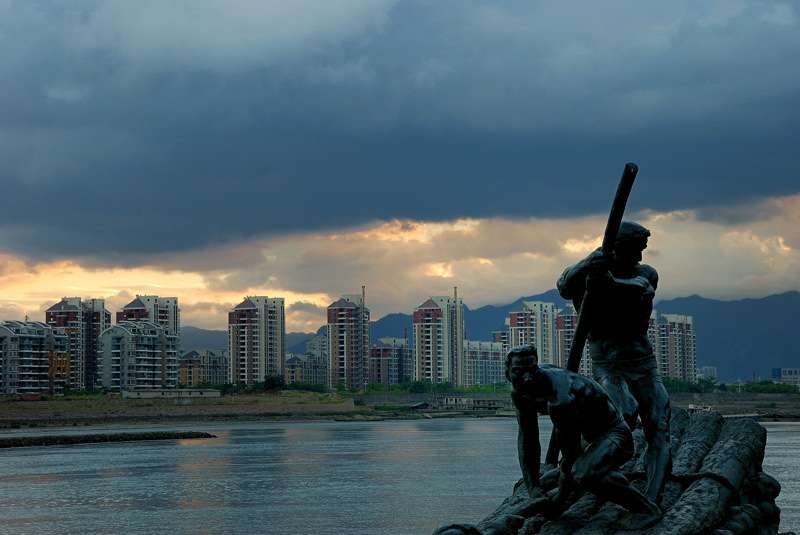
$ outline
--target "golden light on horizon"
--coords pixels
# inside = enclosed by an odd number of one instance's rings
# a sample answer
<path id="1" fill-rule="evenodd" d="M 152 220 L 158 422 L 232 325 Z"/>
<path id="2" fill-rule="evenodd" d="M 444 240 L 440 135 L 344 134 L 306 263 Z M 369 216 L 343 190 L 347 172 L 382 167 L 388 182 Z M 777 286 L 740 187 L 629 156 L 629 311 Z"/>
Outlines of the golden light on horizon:
<path id="1" fill-rule="evenodd" d="M 103 266 L 101 258 L 33 262 L 23 257 L 0 253 L 0 320 L 25 318 L 43 322 L 45 310 L 63 297 L 102 298 L 112 315 L 140 293 L 179 298 L 182 324 L 217 330 L 227 327 L 227 314 L 247 296 L 283 297 L 287 332 L 313 332 L 326 323 L 326 307 L 341 295 L 355 293 L 365 284 L 373 321 L 394 312 L 408 312 L 430 295 L 442 295 L 455 285 L 471 307 L 499 303 L 551 289 L 562 270 L 601 245 L 602 236 L 595 234 L 605 222 L 595 217 L 570 220 L 509 220 L 497 219 L 461 219 L 445 222 L 395 220 L 328 233 L 305 233 L 235 242 L 193 250 L 148 256 L 148 265 L 135 267 Z M 755 297 L 795 288 L 800 274 L 799 247 L 800 196 L 770 203 L 757 221 L 725 223 L 715 220 L 700 220 L 693 211 L 641 214 L 636 218 L 653 231 L 652 243 L 644 258 L 662 274 L 661 298 L 699 293 L 714 299 L 734 295 Z"/>
<path id="2" fill-rule="evenodd" d="M 27 316 L 31 321 L 44 321 L 45 310 L 65 297 L 105 299 L 107 309 L 113 314 L 137 295 L 157 294 L 163 297 L 177 297 L 182 311 L 182 323 L 203 328 L 224 329 L 227 324 L 226 311 L 242 301 L 245 295 L 263 295 L 284 297 L 287 308 L 295 302 L 305 302 L 324 309 L 330 302 L 330 295 L 323 293 L 306 294 L 299 292 L 285 291 L 279 288 L 249 288 L 245 291 L 214 291 L 207 287 L 202 274 L 172 270 L 161 270 L 151 267 L 129 268 L 85 268 L 75 261 L 60 261 L 36 264 L 33 269 L 27 268 L 22 260 L 5 255 L 5 272 L 0 278 L 0 285 L 4 306 L 0 307 L 0 321 L 9 319 L 20 320 Z M 318 318 L 301 320 L 301 315 L 296 315 L 299 325 L 308 326 Z M 19 269 L 7 269 L 12 265 Z"/>

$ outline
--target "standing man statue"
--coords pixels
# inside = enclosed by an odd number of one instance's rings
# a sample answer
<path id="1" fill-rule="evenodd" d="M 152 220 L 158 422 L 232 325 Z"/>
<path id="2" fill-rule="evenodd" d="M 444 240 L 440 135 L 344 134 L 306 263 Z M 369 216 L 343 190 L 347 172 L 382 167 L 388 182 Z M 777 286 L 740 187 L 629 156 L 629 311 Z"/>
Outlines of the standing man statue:
<path id="1" fill-rule="evenodd" d="M 642 428 L 648 446 L 646 456 L 647 487 L 645 494 L 650 501 L 656 502 L 664 485 L 667 472 L 670 468 L 669 425 L 670 412 L 668 395 L 661 379 L 648 335 L 648 329 L 658 277 L 655 269 L 641 262 L 650 232 L 639 224 L 625 221 L 621 223 L 611 254 L 598 249 L 576 264 L 567 268 L 558 280 L 557 285 L 561 297 L 572 301 L 583 322 L 588 320 L 587 342 L 591 356 L 594 376 L 623 415 L 629 427 L 634 430 L 637 418 L 641 419 Z M 591 310 L 582 310 L 584 297 L 591 295 Z"/>
<path id="2" fill-rule="evenodd" d="M 516 409 L 519 427 L 518 452 L 524 483 L 530 497 L 534 499 L 547 497 L 540 485 L 541 446 L 539 440 L 538 414 L 550 415 L 563 456 L 560 466 L 558 488 L 547 502 L 547 514 L 552 517 L 560 515 L 570 504 L 570 496 L 574 490 L 584 490 L 622 506 L 631 512 L 619 521 L 624 530 L 638 530 L 653 524 L 661 518 L 661 510 L 634 487 L 618 469 L 634 455 L 633 435 L 621 414 L 598 383 L 591 379 L 564 369 L 543 364 L 539 367 L 537 351 L 531 344 L 511 348 L 506 357 L 506 375 L 511 384 L 511 397 Z"/>

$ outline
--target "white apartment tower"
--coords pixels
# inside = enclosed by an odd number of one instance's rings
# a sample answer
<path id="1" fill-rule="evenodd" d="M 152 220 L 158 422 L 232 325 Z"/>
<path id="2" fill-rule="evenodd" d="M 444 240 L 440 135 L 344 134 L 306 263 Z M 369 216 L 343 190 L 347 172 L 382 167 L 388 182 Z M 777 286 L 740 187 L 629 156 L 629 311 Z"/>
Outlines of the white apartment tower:
<path id="1" fill-rule="evenodd" d="M 554 303 L 535 301 L 525 301 L 510 311 L 509 336 L 511 346 L 531 344 L 536 347 L 539 357 L 539 363 L 544 363 L 561 366 L 556 349 L 555 322 L 557 310 Z"/>
<path id="2" fill-rule="evenodd" d="M 362 294 L 345 295 L 327 307 L 327 325 L 328 355 L 330 370 L 328 387 L 334 388 L 343 383 L 346 388 L 363 389 L 369 380 L 370 330 L 370 311 L 365 305 L 365 292 L 362 286 Z"/>
<path id="3" fill-rule="evenodd" d="M 69 361 L 68 340 L 67 334 L 61 329 L 52 327 L 44 323 L 27 321 L 23 322 L 7 320 L 0 325 L 0 393 L 4 395 L 61 393 L 68 380 Z"/>
<path id="4" fill-rule="evenodd" d="M 176 387 L 179 379 L 179 338 L 175 332 L 157 323 L 144 321 L 122 321 L 104 331 L 100 336 L 100 355 L 98 363 L 98 386 L 120 391 L 125 390 L 162 389 Z"/>
<path id="5" fill-rule="evenodd" d="M 659 314 L 654 310 L 651 315 L 649 331 L 649 336 L 661 375 L 693 382 L 697 380 L 696 369 L 696 358 L 695 335 L 692 316 L 677 314 Z"/>
<path id="6" fill-rule="evenodd" d="M 510 340 L 510 317 L 504 318 L 504 323 L 497 327 L 492 333 L 493 342 L 497 342 L 502 344 L 503 349 L 506 354 L 511 347 Z"/>
<path id="7" fill-rule="evenodd" d="M 229 313 L 228 336 L 228 350 L 231 368 L 231 380 L 251 386 L 256 382 L 264 381 L 267 376 L 284 376 L 285 323 L 284 298 L 269 298 L 265 296 L 252 296 L 246 298 Z"/>
<path id="8" fill-rule="evenodd" d="M 116 314 L 116 322 L 119 323 L 123 321 L 149 321 L 160 325 L 175 332 L 178 337 L 180 337 L 180 311 L 177 297 L 162 297 L 151 295 L 137 295 L 135 299 Z"/>
<path id="9" fill-rule="evenodd" d="M 432 296 L 416 308 L 413 314 L 412 353 L 414 364 L 414 380 L 428 380 L 435 383 L 450 381 L 456 386 L 468 386 L 467 372 L 464 360 L 464 333 L 463 302 L 457 295 L 457 288 L 453 296 Z"/>
<path id="10" fill-rule="evenodd" d="M 567 304 L 564 309 L 558 310 L 555 319 L 555 329 L 556 349 L 557 359 L 560 367 L 566 367 L 574 338 L 575 329 L 578 322 L 578 315 L 572 304 Z M 581 374 L 590 377 L 593 375 L 591 358 L 589 352 L 589 346 L 585 343 L 583 349 L 582 355 L 578 371 Z"/>
<path id="11" fill-rule="evenodd" d="M 382 383 L 388 390 L 391 385 L 409 381 L 409 370 L 411 362 L 408 340 L 403 338 L 384 337 L 372 344 L 370 350 L 370 381 L 376 381 Z"/>
<path id="12" fill-rule="evenodd" d="M 465 363 L 467 372 L 468 385 L 476 385 L 485 386 L 490 384 L 507 382 L 505 375 L 505 356 L 507 352 L 503 342 L 470 341 L 466 340 L 464 344 Z"/>

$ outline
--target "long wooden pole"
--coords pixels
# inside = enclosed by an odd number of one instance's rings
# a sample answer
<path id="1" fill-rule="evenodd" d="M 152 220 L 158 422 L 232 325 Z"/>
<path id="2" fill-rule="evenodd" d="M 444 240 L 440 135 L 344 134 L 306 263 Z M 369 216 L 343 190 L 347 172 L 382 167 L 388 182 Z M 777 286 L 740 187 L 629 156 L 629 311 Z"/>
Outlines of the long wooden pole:
<path id="1" fill-rule="evenodd" d="M 624 168 L 623 173 L 614 198 L 607 222 L 601 248 L 604 253 L 612 253 L 622 220 L 626 205 L 638 171 L 638 166 L 634 163 L 627 163 Z M 587 290 L 582 300 L 577 323 L 575 329 L 567 363 L 567 370 L 574 372 L 578 372 L 591 320 L 591 297 Z M 554 429 L 546 455 L 546 464 L 557 464 L 559 451 L 556 434 Z"/>

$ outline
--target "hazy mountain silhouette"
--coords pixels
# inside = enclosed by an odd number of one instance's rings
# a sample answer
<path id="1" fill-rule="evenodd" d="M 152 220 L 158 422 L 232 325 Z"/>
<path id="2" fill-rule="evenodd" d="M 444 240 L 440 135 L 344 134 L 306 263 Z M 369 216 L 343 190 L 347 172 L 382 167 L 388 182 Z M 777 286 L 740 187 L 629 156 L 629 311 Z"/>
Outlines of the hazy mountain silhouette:
<path id="1" fill-rule="evenodd" d="M 214 350 L 227 349 L 228 345 L 228 335 L 227 330 L 208 330 L 185 325 L 181 327 L 181 351 L 200 350 Z"/>
<path id="2" fill-rule="evenodd" d="M 190 326 L 181 326 L 181 351 L 199 350 L 203 350 L 207 349 L 212 350 L 227 349 L 228 345 L 228 334 L 226 330 L 210 330 L 198 328 Z M 286 346 L 289 351 L 296 352 L 305 352 L 305 342 L 314 334 L 304 333 L 286 333 Z"/>

